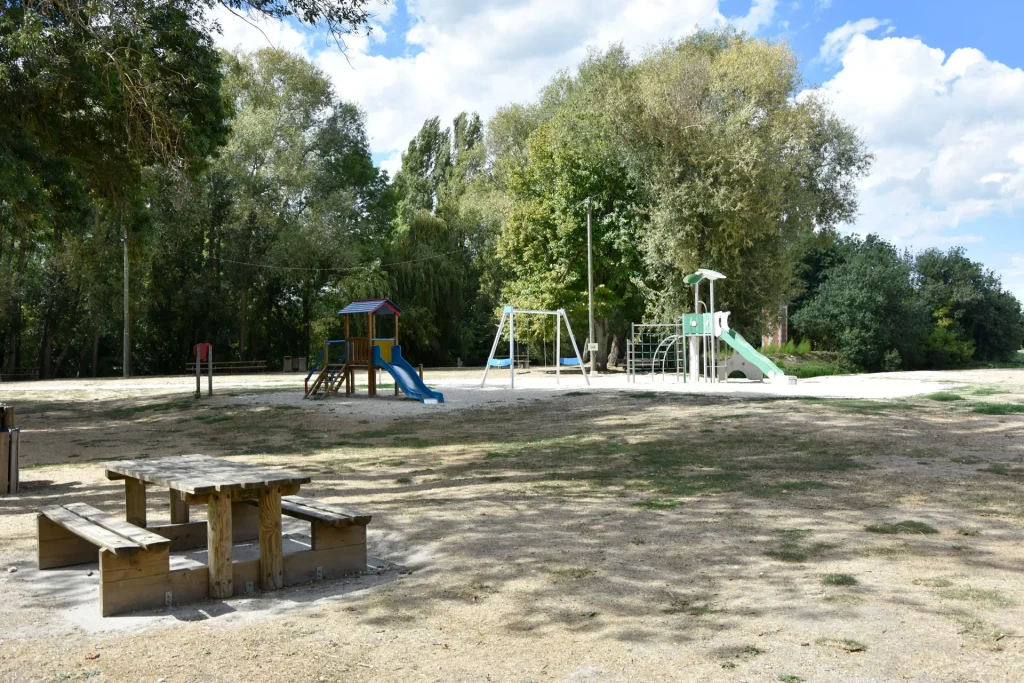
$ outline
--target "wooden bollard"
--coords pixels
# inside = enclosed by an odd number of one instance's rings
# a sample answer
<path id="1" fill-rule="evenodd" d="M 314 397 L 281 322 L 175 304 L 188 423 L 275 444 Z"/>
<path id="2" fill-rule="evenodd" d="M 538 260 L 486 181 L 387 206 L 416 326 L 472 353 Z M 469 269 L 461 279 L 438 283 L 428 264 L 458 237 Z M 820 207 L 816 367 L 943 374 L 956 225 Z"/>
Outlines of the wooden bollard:
<path id="1" fill-rule="evenodd" d="M 423 378 L 423 365 L 419 363 L 418 370 L 419 378 L 420 378 L 422 382 Z"/>
<path id="2" fill-rule="evenodd" d="M 13 429 L 16 427 L 15 414 L 15 410 L 13 406 L 4 404 L 0 404 L 0 415 L 3 415 L 0 419 L 0 429 Z"/>

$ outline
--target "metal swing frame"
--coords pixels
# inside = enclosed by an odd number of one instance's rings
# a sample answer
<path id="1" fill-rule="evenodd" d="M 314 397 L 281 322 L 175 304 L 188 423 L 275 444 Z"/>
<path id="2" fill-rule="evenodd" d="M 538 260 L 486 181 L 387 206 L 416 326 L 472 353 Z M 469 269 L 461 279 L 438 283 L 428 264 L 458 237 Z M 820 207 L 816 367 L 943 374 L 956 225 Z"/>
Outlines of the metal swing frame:
<path id="1" fill-rule="evenodd" d="M 525 315 L 553 315 L 556 319 L 555 361 L 556 375 L 556 384 L 560 383 L 561 358 L 560 354 L 561 332 L 561 324 L 563 320 L 585 382 L 589 386 L 590 382 L 568 318 L 564 309 L 551 310 L 529 309 L 517 309 L 512 306 L 504 306 L 502 316 L 489 354 L 480 387 L 484 386 L 507 320 L 509 329 L 509 367 L 510 389 L 515 389 L 515 350 L 514 323 L 516 314 Z"/>

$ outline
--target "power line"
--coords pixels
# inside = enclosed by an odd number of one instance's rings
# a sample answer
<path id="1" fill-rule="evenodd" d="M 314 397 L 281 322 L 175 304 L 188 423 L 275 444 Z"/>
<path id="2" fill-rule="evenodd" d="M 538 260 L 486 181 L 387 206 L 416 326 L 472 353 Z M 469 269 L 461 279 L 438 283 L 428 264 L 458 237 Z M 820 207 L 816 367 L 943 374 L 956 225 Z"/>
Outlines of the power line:
<path id="1" fill-rule="evenodd" d="M 375 268 L 386 268 L 431 260 L 461 252 L 462 248 L 421 258 L 383 264 L 343 267 L 315 268 L 285 266 L 239 261 L 216 256 L 209 257 L 222 262 L 259 268 L 294 271 L 317 272 L 349 272 L 359 270 L 371 271 Z"/>

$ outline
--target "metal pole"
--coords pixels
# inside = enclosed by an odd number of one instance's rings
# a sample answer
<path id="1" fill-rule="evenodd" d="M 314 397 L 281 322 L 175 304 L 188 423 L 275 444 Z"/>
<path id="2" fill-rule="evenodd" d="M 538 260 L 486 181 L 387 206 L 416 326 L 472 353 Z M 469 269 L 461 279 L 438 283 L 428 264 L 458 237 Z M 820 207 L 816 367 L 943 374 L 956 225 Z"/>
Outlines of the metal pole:
<path id="1" fill-rule="evenodd" d="M 714 294 L 714 279 L 710 280 L 709 290 L 711 325 L 711 337 L 710 341 L 711 351 L 711 372 L 712 376 L 710 381 L 714 383 L 718 381 L 717 361 L 717 341 L 715 319 Z"/>
<path id="2" fill-rule="evenodd" d="M 591 346 L 587 348 L 590 355 L 591 375 L 596 371 L 596 358 L 594 352 L 590 350 L 596 342 L 594 327 L 594 319 L 593 292 L 594 288 L 592 258 L 592 236 L 591 213 L 591 202 L 589 197 L 586 201 L 587 211 L 587 238 L 588 296 L 589 332 L 589 342 Z"/>
<path id="3" fill-rule="evenodd" d="M 700 341 L 703 330 L 699 329 L 696 335 L 691 335 L 690 342 L 690 355 L 691 375 L 693 383 L 697 383 L 700 378 Z M 699 281 L 694 286 L 694 319 L 700 322 L 699 309 Z"/>
<path id="4" fill-rule="evenodd" d="M 555 355 L 554 359 L 556 366 L 556 385 L 560 383 L 560 368 L 561 364 L 560 355 L 560 340 L 561 316 L 556 313 Z"/>
<path id="5" fill-rule="evenodd" d="M 509 347 L 510 351 L 510 389 L 514 389 L 515 355 L 514 326 L 514 309 L 509 313 L 510 337 Z"/>
<path id="6" fill-rule="evenodd" d="M 130 340 L 129 306 L 129 273 L 127 233 L 125 230 L 122 237 L 123 247 L 123 357 L 123 377 L 127 379 L 130 375 L 129 363 L 130 365 L 130 352 L 129 348 Z"/>
<path id="7" fill-rule="evenodd" d="M 507 311 L 503 311 L 502 317 L 501 317 L 496 335 L 490 352 L 481 383 L 482 388 L 485 384 L 490 365 L 490 362 L 493 358 L 500 339 L 501 331 L 502 331 L 507 313 Z"/>
<path id="8" fill-rule="evenodd" d="M 567 315 L 563 309 L 561 309 L 561 313 L 564 318 L 567 330 L 577 359 L 580 364 L 582 374 L 589 387 L 590 383 L 588 376 L 582 363 L 582 358 L 578 349 L 572 329 Z"/>

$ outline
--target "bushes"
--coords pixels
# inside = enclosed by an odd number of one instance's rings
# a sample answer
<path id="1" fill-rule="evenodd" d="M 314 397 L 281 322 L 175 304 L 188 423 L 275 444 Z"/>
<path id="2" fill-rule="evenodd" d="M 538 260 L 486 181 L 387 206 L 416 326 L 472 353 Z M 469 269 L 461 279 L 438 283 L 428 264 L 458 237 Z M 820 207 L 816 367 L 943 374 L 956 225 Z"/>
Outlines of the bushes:
<path id="1" fill-rule="evenodd" d="M 767 355 L 776 354 L 795 355 L 800 356 L 809 354 L 811 351 L 811 343 L 809 339 L 805 339 L 798 343 L 796 343 L 792 340 L 787 341 L 785 345 L 772 344 L 762 347 L 761 352 Z"/>
<path id="2" fill-rule="evenodd" d="M 889 371 L 928 368 L 941 369 L 966 366 L 972 359 L 997 360 L 1013 358 L 1024 340 L 1024 322 L 1019 301 L 1003 288 L 993 273 L 965 257 L 961 249 L 924 251 L 915 258 L 874 235 L 862 239 L 851 236 L 817 250 L 829 256 L 825 269 L 808 278 L 806 291 L 790 320 L 797 334 L 814 339 L 819 348 L 838 352 L 842 366 L 864 371 Z"/>
<path id="3" fill-rule="evenodd" d="M 800 330 L 826 347 L 839 351 L 841 364 L 854 368 L 870 371 L 888 370 L 919 366 L 925 357 L 925 340 L 929 331 L 929 315 L 912 282 L 912 261 L 908 255 L 899 253 L 892 245 L 874 235 L 862 240 L 851 238 L 842 243 L 841 255 L 844 259 L 829 270 L 825 280 L 804 307 L 793 315 L 792 321 Z"/>

